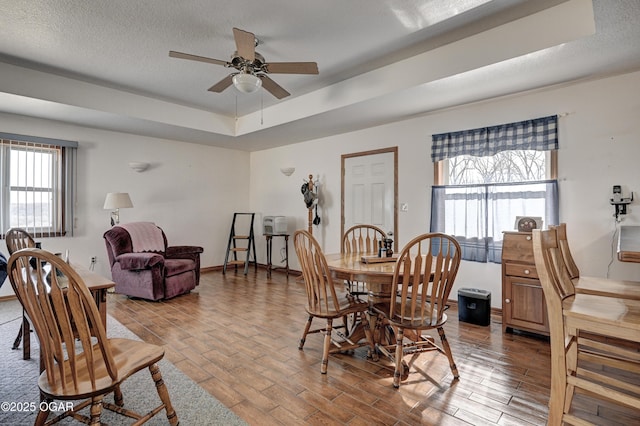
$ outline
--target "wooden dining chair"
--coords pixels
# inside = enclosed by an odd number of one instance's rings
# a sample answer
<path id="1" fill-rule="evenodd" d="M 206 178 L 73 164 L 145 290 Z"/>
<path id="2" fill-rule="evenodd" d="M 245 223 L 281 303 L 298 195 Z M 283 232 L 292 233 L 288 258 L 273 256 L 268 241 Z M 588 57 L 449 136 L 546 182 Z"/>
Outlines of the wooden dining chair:
<path id="1" fill-rule="evenodd" d="M 329 354 L 339 352 L 351 350 L 367 345 L 369 346 L 369 356 L 375 356 L 375 350 L 369 323 L 365 313 L 369 307 L 368 302 L 357 299 L 352 295 L 341 285 L 335 285 L 325 257 L 317 241 L 307 230 L 297 230 L 294 235 L 294 246 L 301 268 L 307 296 L 306 310 L 308 318 L 298 349 L 302 350 L 308 334 L 317 333 L 324 334 L 323 350 L 321 368 L 321 373 L 326 375 Z M 333 319 L 342 318 L 352 314 L 358 314 L 366 337 L 365 341 L 351 341 L 346 333 L 339 333 L 340 330 L 347 330 L 346 325 L 333 325 Z M 315 329 L 311 329 L 313 318 L 327 321 L 325 326 Z M 337 338 L 333 338 L 333 333 L 337 331 Z"/>
<path id="2" fill-rule="evenodd" d="M 564 422 L 571 424 L 590 424 L 586 415 L 571 407 L 577 389 L 593 398 L 640 411 L 640 301 L 588 294 L 575 293 L 558 241 L 556 229 L 532 231 L 535 264 L 544 293 L 549 319 L 551 352 L 551 385 L 548 422 L 550 426 L 560 425 Z"/>
<path id="3" fill-rule="evenodd" d="M 15 227 L 8 230 L 5 235 L 5 240 L 8 251 L 10 255 L 19 250 L 25 248 L 36 248 L 36 242 L 29 232 L 22 228 L 15 228 Z M 27 317 L 23 309 L 23 320 L 13 344 L 12 349 L 17 350 L 21 342 L 24 338 L 23 349 L 23 359 L 30 359 L 30 337 L 31 327 Z"/>
<path id="4" fill-rule="evenodd" d="M 393 385 L 398 389 L 402 378 L 408 375 L 411 364 L 419 353 L 434 350 L 444 354 L 448 359 L 451 371 L 456 380 L 460 377 L 443 328 L 447 320 L 447 302 L 459 268 L 461 257 L 461 250 L 457 241 L 451 236 L 440 233 L 429 233 L 418 236 L 408 243 L 399 253 L 394 274 L 392 288 L 397 289 L 396 293 L 391 295 L 390 301 L 374 304 L 374 311 L 388 320 L 388 324 L 395 330 L 396 341 L 386 345 L 381 344 L 376 347 L 393 361 L 395 367 Z M 437 345 L 431 336 L 424 336 L 422 332 L 436 328 L 442 345 Z M 404 354 L 413 354 L 412 360 L 406 364 L 404 360 Z M 377 324 L 384 322 L 378 320 Z"/>
<path id="5" fill-rule="evenodd" d="M 576 293 L 590 294 L 617 297 L 629 299 L 640 300 L 640 282 L 621 280 L 615 280 L 601 277 L 581 276 L 579 269 L 573 258 L 567 236 L 567 227 L 565 222 L 555 226 L 548 227 L 556 230 L 557 241 L 561 256 L 565 267 L 573 285 Z"/>
<path id="6" fill-rule="evenodd" d="M 162 347 L 135 340 L 119 338 L 107 338 L 104 325 L 94 299 L 82 279 L 72 267 L 59 257 L 44 250 L 27 248 L 12 253 L 8 263 L 9 278 L 15 293 L 30 319 L 40 342 L 41 362 L 44 368 L 38 380 L 38 384 L 43 401 L 35 421 L 35 425 L 51 424 L 70 416 L 89 424 L 100 424 L 100 417 L 103 407 L 136 420 L 136 424 L 142 424 L 164 409 L 169 423 L 173 426 L 178 425 L 178 418 L 172 406 L 167 389 L 157 364 L 165 355 Z M 126 379 L 144 368 L 148 368 L 155 383 L 161 404 L 142 415 L 125 408 L 120 386 Z M 49 420 L 51 401 L 79 401 L 64 413 Z M 114 392 L 114 404 L 103 402 L 104 395 Z M 89 406 L 89 413 L 80 411 Z"/>
<path id="7" fill-rule="evenodd" d="M 383 243 L 386 237 L 385 231 L 373 225 L 362 224 L 351 226 L 345 233 L 342 238 L 341 253 L 360 255 L 364 256 L 369 255 L 374 255 L 378 254 L 379 245 Z M 345 284 L 349 292 L 357 296 L 368 295 L 366 283 L 362 282 L 346 280 Z"/>
<path id="8" fill-rule="evenodd" d="M 375 225 L 360 224 L 351 227 L 345 232 L 342 238 L 342 253 L 367 254 L 377 254 L 379 245 L 386 237 L 385 232 Z"/>

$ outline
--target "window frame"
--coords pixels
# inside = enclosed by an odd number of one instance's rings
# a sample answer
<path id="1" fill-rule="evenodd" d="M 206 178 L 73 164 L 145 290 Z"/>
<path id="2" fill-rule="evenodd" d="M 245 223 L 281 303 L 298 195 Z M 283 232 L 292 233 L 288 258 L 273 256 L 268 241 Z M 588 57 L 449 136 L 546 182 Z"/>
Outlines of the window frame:
<path id="1" fill-rule="evenodd" d="M 462 260 L 485 263 L 502 263 L 502 246 L 496 235 L 492 237 L 489 235 L 481 239 L 473 235 L 455 236 L 463 250 Z M 451 160 L 449 157 L 434 163 L 434 182 L 431 193 L 431 206 L 430 229 L 433 233 L 434 210 L 435 188 L 440 187 L 457 187 L 490 186 L 502 185 L 500 183 L 478 184 L 460 185 L 445 183 L 445 179 L 448 172 L 447 165 L 443 162 Z M 533 183 L 544 183 L 555 182 L 557 196 L 558 156 L 558 149 L 545 151 L 546 180 L 542 181 L 530 181 Z M 504 183 L 508 185 L 514 183 L 517 185 L 522 184 L 526 185 L 527 181 L 513 181 Z M 556 208 L 560 206 L 556 204 Z"/>
<path id="2" fill-rule="evenodd" d="M 13 190 L 33 192 L 28 186 L 14 186 L 11 182 L 11 153 L 14 149 L 28 152 L 31 148 L 35 151 L 40 149 L 51 150 L 55 157 L 52 162 L 51 179 L 51 188 L 40 188 L 34 192 L 46 192 L 52 194 L 51 219 L 52 223 L 50 227 L 36 226 L 20 226 L 31 234 L 35 238 L 73 236 L 73 229 L 76 183 L 77 142 L 48 138 L 14 134 L 0 133 L 0 222 L 3 228 L 0 235 L 4 239 L 6 231 L 10 228 L 11 212 L 11 194 Z"/>

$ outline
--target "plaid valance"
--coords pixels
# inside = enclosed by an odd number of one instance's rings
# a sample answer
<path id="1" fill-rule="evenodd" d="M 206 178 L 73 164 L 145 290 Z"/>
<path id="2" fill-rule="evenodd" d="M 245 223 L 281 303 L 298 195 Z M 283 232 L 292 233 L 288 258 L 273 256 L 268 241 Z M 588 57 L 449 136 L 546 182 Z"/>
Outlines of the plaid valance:
<path id="1" fill-rule="evenodd" d="M 483 156 L 492 156 L 499 152 L 509 150 L 530 150 L 545 151 L 558 149 L 557 115 L 482 128 L 432 135 L 432 149 L 431 156 L 433 162 L 462 155 Z"/>

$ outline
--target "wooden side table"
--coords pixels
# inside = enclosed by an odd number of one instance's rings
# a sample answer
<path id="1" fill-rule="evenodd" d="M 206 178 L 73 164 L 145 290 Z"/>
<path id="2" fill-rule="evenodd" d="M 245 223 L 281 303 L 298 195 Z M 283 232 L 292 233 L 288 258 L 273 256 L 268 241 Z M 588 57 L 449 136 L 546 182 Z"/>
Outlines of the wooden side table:
<path id="1" fill-rule="evenodd" d="M 265 234 L 266 241 L 267 247 L 267 277 L 270 278 L 272 270 L 282 269 L 286 270 L 287 278 L 289 274 L 288 249 L 288 242 L 289 234 Z M 273 267 L 272 262 L 272 245 L 274 237 L 280 237 L 284 238 L 285 248 L 285 257 L 284 261 L 285 263 L 285 267 Z"/>

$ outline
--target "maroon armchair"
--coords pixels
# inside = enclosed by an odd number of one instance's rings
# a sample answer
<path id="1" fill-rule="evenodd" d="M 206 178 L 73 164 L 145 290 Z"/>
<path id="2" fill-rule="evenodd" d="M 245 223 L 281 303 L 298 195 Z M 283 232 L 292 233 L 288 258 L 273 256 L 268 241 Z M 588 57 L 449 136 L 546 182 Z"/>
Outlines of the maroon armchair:
<path id="1" fill-rule="evenodd" d="M 200 255 L 203 251 L 203 247 L 193 246 L 168 246 L 166 235 L 161 229 L 151 222 L 134 222 L 113 227 L 104 234 L 106 246 L 116 293 L 152 300 L 168 299 L 191 291 L 199 284 L 200 272 Z"/>

